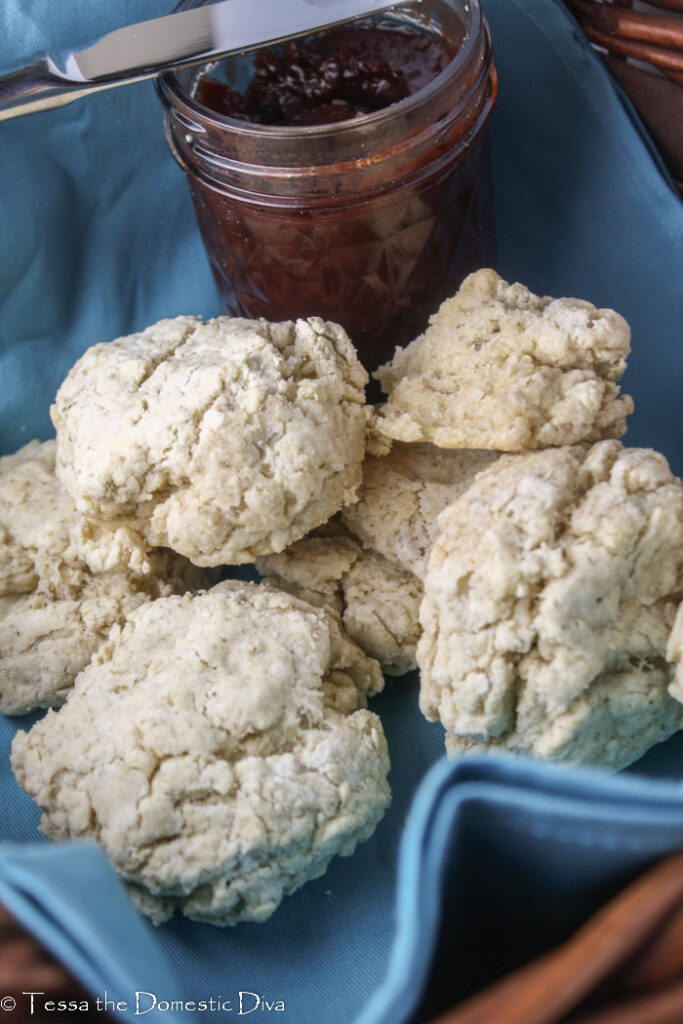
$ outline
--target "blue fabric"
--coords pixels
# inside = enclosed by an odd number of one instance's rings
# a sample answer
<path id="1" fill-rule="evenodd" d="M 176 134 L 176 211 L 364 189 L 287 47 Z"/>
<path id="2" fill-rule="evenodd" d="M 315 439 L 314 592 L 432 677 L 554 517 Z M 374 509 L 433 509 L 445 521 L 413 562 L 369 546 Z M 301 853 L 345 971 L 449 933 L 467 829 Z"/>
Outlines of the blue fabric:
<path id="1" fill-rule="evenodd" d="M 113 1016 L 130 1017 L 153 1006 L 152 995 L 169 1001 L 183 998 L 178 983 L 158 948 L 140 928 L 138 915 L 102 852 L 91 843 L 62 844 L 49 847 L 5 844 L 0 859 L 0 901 L 30 930 L 37 934 L 61 962 L 68 964 L 87 988 Z M 163 1009 L 164 1019 L 177 1023 L 182 1018 Z M 35 1010 L 43 1004 L 36 995 Z"/>
<path id="2" fill-rule="evenodd" d="M 399 1024 L 410 1019 L 418 1004 L 431 1016 L 563 940 L 615 891 L 658 858 L 683 846 L 683 808 L 681 786 L 634 778 L 616 778 L 583 769 L 552 769 L 529 760 L 498 757 L 441 761 L 429 772 L 418 793 L 403 836 L 398 893 L 398 931 L 387 979 L 358 1018 L 357 1024 Z"/>
<path id="3" fill-rule="evenodd" d="M 442 729 L 420 717 L 415 677 L 394 682 L 372 703 L 386 726 L 392 760 L 393 804 L 373 839 L 287 900 L 268 923 L 221 930 L 177 920 L 156 930 L 133 911 L 98 853 L 84 846 L 49 849 L 37 834 L 38 810 L 17 788 L 8 765 L 8 749 L 18 723 L 0 722 L 0 841 L 0 896 L 71 968 L 96 996 L 107 990 L 132 1003 L 136 988 L 167 998 L 236 1000 L 240 989 L 286 1003 L 286 1012 L 267 1018 L 301 1024 L 400 1024 L 447 997 L 435 980 L 439 950 L 456 950 L 452 991 L 507 964 L 511 952 L 533 952 L 533 943 L 557 940 L 619 882 L 683 838 L 682 739 L 677 737 L 648 754 L 635 770 L 670 782 L 631 782 L 496 759 L 451 766 L 442 761 Z M 677 472 L 683 472 L 680 401 L 683 372 L 683 211 L 641 131 L 562 5 L 554 0 L 486 0 L 501 85 L 493 133 L 500 272 L 546 294 L 577 295 L 617 309 L 631 321 L 634 347 L 624 385 L 637 401 L 627 441 L 662 449 Z M 50 437 L 49 404 L 67 369 L 88 345 L 140 328 L 160 317 L 192 312 L 209 316 L 221 311 L 182 175 L 166 151 L 158 102 L 150 83 L 93 96 L 60 110 L 0 124 L 0 446 L 7 453 L 33 437 Z M 46 46 L 57 47 L 169 9 L 164 0 L 121 0 L 115 5 L 89 0 L 6 0 L 0 7 L 0 64 Z M 521 896 L 538 909 L 525 929 L 517 925 Z M 396 892 L 398 853 L 402 835 L 401 873 Z M 172 1020 L 165 1010 L 146 1017 Z"/>

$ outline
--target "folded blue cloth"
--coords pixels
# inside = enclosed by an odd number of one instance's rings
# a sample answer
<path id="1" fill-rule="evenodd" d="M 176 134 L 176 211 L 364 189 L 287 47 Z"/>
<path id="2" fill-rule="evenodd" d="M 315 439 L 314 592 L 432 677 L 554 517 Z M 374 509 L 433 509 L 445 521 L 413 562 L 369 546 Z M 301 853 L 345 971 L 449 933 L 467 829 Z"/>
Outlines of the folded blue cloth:
<path id="1" fill-rule="evenodd" d="M 61 963 L 66 964 L 92 995 L 91 1007 L 117 1016 L 130 1009 L 130 1017 L 155 1014 L 156 1005 L 183 999 L 177 979 L 157 946 L 140 926 L 139 916 L 129 900 L 121 882 L 111 869 L 103 853 L 94 844 L 16 845 L 4 843 L 0 855 L 0 902 L 30 931 L 37 935 Z M 45 1004 L 40 993 L 36 992 L 33 1001 L 36 1014 Z M 183 1018 L 172 1011 L 163 1009 L 164 1019 L 177 1022 Z M 31 997 L 27 995 L 24 1001 L 25 1016 L 31 1015 Z"/>
<path id="2" fill-rule="evenodd" d="M 115 990 L 132 1021 L 136 989 L 167 999 L 230 1001 L 233 1010 L 206 1011 L 207 1016 L 238 1015 L 239 991 L 247 993 L 243 1010 L 298 1024 L 402 1024 L 422 1001 L 421 1013 L 445 996 L 429 973 L 435 948 L 456 950 L 461 969 L 454 977 L 454 993 L 474 971 L 463 935 L 490 929 L 489 971 L 507 965 L 505 955 L 558 937 L 611 888 L 654 856 L 681 844 L 683 806 L 677 786 L 629 782 L 500 759 L 450 766 L 442 762 L 443 731 L 422 719 L 415 677 L 388 683 L 388 691 L 372 703 L 385 722 L 392 759 L 393 804 L 373 838 L 289 899 L 267 923 L 221 930 L 177 919 L 156 930 L 133 911 L 100 854 L 85 845 L 50 850 L 37 835 L 38 811 L 15 784 L 7 758 L 16 723 L 0 722 L 0 838 L 10 845 L 0 848 L 0 898 L 69 965 L 96 997 Z M 680 397 L 683 374 L 683 211 L 637 123 L 559 0 L 486 0 L 501 85 L 493 132 L 500 272 L 545 294 L 580 296 L 620 310 L 633 326 L 633 352 L 623 385 L 637 400 L 627 442 L 659 448 L 683 472 Z M 10 452 L 31 438 L 52 436 L 48 407 L 69 366 L 88 345 L 139 329 L 162 316 L 221 311 L 183 177 L 165 149 L 160 108 L 149 82 L 101 94 L 59 110 L 0 124 L 0 452 Z M 113 6 L 80 0 L 7 0 L 0 6 L 0 64 L 47 45 L 62 46 L 169 9 L 164 0 L 124 0 Z M 683 743 L 676 737 L 644 758 L 637 770 L 671 780 L 679 778 Z M 495 927 L 474 917 L 464 878 L 493 887 Z M 526 941 L 515 929 L 516 912 L 525 893 L 550 910 L 531 920 Z M 395 890 L 398 848 L 415 790 L 435 761 L 414 806 L 405 838 L 398 895 Z M 192 1011 L 156 1008 L 146 1019 L 188 1020 Z M 453 924 L 452 935 L 439 932 L 439 906 Z M 265 1008 L 282 1000 L 286 1011 Z"/>
<path id="3" fill-rule="evenodd" d="M 680 786 L 638 778 L 614 777 L 583 769 L 556 769 L 522 758 L 492 757 L 438 763 L 428 774 L 418 792 L 403 836 L 398 889 L 398 932 L 387 977 L 355 1024 L 396 1024 L 431 1017 L 567 938 L 580 924 L 635 875 L 669 852 L 683 848 L 683 793 Z"/>

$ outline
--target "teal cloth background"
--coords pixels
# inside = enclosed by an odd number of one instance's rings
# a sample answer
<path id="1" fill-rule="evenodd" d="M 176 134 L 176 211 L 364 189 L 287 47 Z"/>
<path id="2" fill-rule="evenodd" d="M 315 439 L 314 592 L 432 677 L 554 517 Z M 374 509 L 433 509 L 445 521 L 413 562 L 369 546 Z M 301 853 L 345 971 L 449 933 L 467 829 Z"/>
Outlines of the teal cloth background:
<path id="1" fill-rule="evenodd" d="M 670 781 L 635 784 L 498 759 L 476 767 L 445 765 L 441 727 L 424 722 L 418 710 L 415 677 L 395 681 L 372 703 L 386 726 L 392 759 L 393 804 L 373 839 L 292 896 L 267 923 L 222 930 L 178 920 L 155 930 L 133 912 L 98 851 L 86 846 L 50 850 L 37 833 L 38 811 L 13 781 L 7 760 L 11 737 L 26 722 L 0 722 L 0 876 L 0 897 L 75 970 L 96 996 L 108 989 L 129 1002 L 137 989 L 189 1000 L 221 996 L 234 1002 L 240 989 L 285 1002 L 287 1011 L 267 1017 L 297 1024 L 398 1024 L 425 1015 L 446 994 L 429 974 L 432 948 L 456 949 L 462 968 L 471 963 L 461 939 L 473 907 L 464 901 L 462 878 L 477 877 L 483 903 L 506 927 L 478 931 L 471 947 L 491 972 L 505 964 L 506 950 L 527 948 L 514 931 L 509 891 L 533 892 L 540 914 L 525 943 L 556 939 L 579 906 L 583 910 L 657 853 L 681 844 L 683 821 L 683 743 L 679 736 L 651 752 L 634 770 Z M 683 208 L 670 188 L 648 143 L 563 6 L 554 0 L 486 0 L 501 85 L 492 131 L 500 272 L 543 293 L 584 297 L 623 312 L 633 327 L 633 351 L 624 385 L 637 401 L 626 441 L 658 448 L 683 473 L 680 397 L 683 383 Z M 183 178 L 165 148 L 160 110 L 150 82 L 88 98 L 64 109 L 0 124 L 0 452 L 10 452 L 33 437 L 50 437 L 49 403 L 72 362 L 88 345 L 138 329 L 163 316 L 221 311 Z M 0 64 L 48 46 L 60 47 L 169 9 L 164 0 L 121 0 L 116 6 L 88 0 L 7 0 L 0 6 Z M 603 847 L 581 842 L 607 816 L 613 826 Z M 546 907 L 562 925 L 554 936 L 540 928 Z M 455 992 L 473 972 L 451 968 Z M 191 1014 L 151 1013 L 146 1019 L 189 1020 Z M 435 763 L 418 795 L 407 830 L 406 819 L 419 783 Z M 402 871 L 397 891 L 398 849 L 404 835 Z M 476 865 L 498 865 L 487 882 Z M 440 904 L 449 910 L 440 925 Z"/>

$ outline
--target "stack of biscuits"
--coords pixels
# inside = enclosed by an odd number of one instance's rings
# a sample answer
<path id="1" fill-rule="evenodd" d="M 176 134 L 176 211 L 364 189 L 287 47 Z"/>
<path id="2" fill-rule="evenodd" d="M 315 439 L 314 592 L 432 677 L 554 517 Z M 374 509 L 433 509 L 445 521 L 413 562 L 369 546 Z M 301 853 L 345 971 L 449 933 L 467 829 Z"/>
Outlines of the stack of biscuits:
<path id="1" fill-rule="evenodd" d="M 377 410 L 374 430 L 394 442 L 388 454 L 366 457 L 359 499 L 340 513 L 353 545 L 375 566 L 379 558 L 402 580 L 389 601 L 384 581 L 379 602 L 362 602 L 365 633 L 372 609 L 404 654 L 403 665 L 420 667 L 420 707 L 427 718 L 444 723 L 447 749 L 452 754 L 498 750 L 619 769 L 677 730 L 683 722 L 683 669 L 675 670 L 683 655 L 683 609 L 673 623 L 683 596 L 683 486 L 659 453 L 620 444 L 633 401 L 618 391 L 630 347 L 630 330 L 621 315 L 580 300 L 542 298 L 486 269 L 471 275 L 431 319 L 428 329 L 376 373 L 388 400 Z M 331 575 L 337 540 L 323 540 L 319 534 L 258 562 L 277 583 L 333 594 L 332 581 L 321 584 L 325 546 Z M 336 567 L 337 597 L 352 628 L 359 617 L 358 597 L 347 585 L 348 570 Z M 372 652 L 390 672 L 402 660 L 385 646 L 377 623 Z"/>
<path id="2" fill-rule="evenodd" d="M 367 377 L 345 332 L 318 319 L 274 325 L 222 317 L 204 324 L 198 317 L 181 317 L 87 351 L 67 376 L 51 409 L 57 442 L 34 443 L 0 463 L 0 567 L 4 584 L 1 705 L 6 714 L 63 704 L 13 741 L 12 762 L 17 779 L 44 810 L 41 828 L 50 839 L 93 838 L 102 846 L 141 908 L 158 924 L 178 910 L 194 919 L 219 924 L 266 920 L 282 899 L 373 832 L 389 801 L 387 745 L 379 718 L 366 709 L 367 697 L 383 688 L 381 667 L 348 638 L 336 614 L 266 585 L 215 578 L 217 567 L 245 563 L 297 540 L 353 500 L 360 482 L 368 419 L 363 395 Z"/>
<path id="3" fill-rule="evenodd" d="M 432 318 L 426 331 L 376 372 L 387 401 L 374 410 L 365 404 L 366 375 L 344 330 L 316 318 L 293 323 L 181 317 L 88 350 L 61 385 L 52 412 L 57 441 L 31 445 L 0 461 L 0 644 L 3 656 L 0 707 L 7 714 L 64 704 L 14 740 L 12 762 L 18 780 L 43 808 L 43 831 L 52 838 L 92 837 L 102 845 L 142 909 L 160 922 L 175 911 L 218 924 L 265 919 L 285 896 L 372 833 L 389 801 L 387 748 L 380 720 L 365 705 L 390 677 L 420 669 L 420 707 L 427 718 L 444 723 L 448 752 L 500 750 L 618 769 L 683 724 L 683 612 L 683 487 L 660 454 L 621 445 L 632 400 L 618 391 L 631 341 L 623 317 L 580 300 L 542 298 L 486 269 L 472 274 Z M 215 581 L 222 567 L 255 562 L 262 582 Z"/>

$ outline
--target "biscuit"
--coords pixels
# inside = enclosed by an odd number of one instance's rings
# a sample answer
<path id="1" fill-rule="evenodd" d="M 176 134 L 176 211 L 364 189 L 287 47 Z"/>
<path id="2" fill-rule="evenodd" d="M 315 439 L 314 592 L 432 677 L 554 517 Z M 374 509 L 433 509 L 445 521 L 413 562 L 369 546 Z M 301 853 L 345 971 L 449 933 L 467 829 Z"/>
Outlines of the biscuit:
<path id="1" fill-rule="evenodd" d="M 555 759 L 591 762 L 615 769 L 630 763 L 654 743 L 673 733 L 683 722 L 683 707 L 666 692 L 673 674 L 665 659 L 667 641 L 683 589 L 683 483 L 672 475 L 664 457 L 650 450 L 624 448 L 615 440 L 504 457 L 482 473 L 468 490 L 440 515 L 438 536 L 429 560 L 420 615 L 423 631 L 416 656 L 421 670 L 420 708 L 431 721 L 438 718 L 455 737 Z"/>
<path id="2" fill-rule="evenodd" d="M 211 584 L 213 573 L 195 568 L 190 562 L 170 552 L 156 551 L 148 555 L 149 574 L 141 576 L 121 571 L 95 575 L 80 558 L 73 538 L 78 534 L 78 516 L 69 497 L 54 474 L 55 442 L 33 442 L 13 455 L 0 458 L 0 674 L 0 713 L 14 715 L 62 703 L 74 680 L 101 642 L 107 638 L 110 627 L 147 600 Z"/>
<path id="3" fill-rule="evenodd" d="M 326 520 L 344 504 L 353 500 L 360 481 L 366 425 L 363 389 L 368 379 L 343 328 L 316 318 L 278 324 L 220 317 L 203 324 L 196 316 L 161 321 L 140 333 L 90 348 L 74 366 L 59 389 L 51 414 L 58 434 L 58 473 L 80 512 L 96 521 L 85 541 L 90 564 L 112 567 L 115 562 L 144 570 L 146 549 L 167 546 L 203 566 L 251 562 L 257 555 L 280 550 Z"/>
<path id="4" fill-rule="evenodd" d="M 650 748 L 668 737 L 683 725 L 683 717 L 667 690 L 672 674 L 656 658 L 645 670 L 621 673 L 617 686 L 613 677 L 598 682 L 573 702 L 567 710 L 556 715 L 530 745 L 514 734 L 479 743 L 446 733 L 446 751 L 451 756 L 487 753 L 533 754 L 538 757 L 581 764 L 596 764 L 614 771 L 634 763 Z"/>
<path id="5" fill-rule="evenodd" d="M 35 439 L 15 453 L 0 458 L 0 597 L 33 592 L 41 578 L 64 575 L 70 565 L 80 566 L 81 561 L 74 545 L 72 533 L 77 519 L 72 501 L 55 476 L 56 443 L 52 441 L 41 443 Z"/>
<path id="6" fill-rule="evenodd" d="M 536 296 L 520 284 L 507 284 L 493 270 L 485 269 L 468 276 L 455 296 L 445 302 L 431 319 L 427 331 L 404 349 L 397 349 L 392 361 L 374 373 L 389 398 L 378 414 L 378 428 L 390 438 L 410 442 L 428 442 L 443 447 L 516 451 L 617 437 L 625 433 L 625 417 L 634 409 L 630 396 L 620 396 L 617 382 L 624 371 L 630 344 L 630 329 L 618 313 L 575 299 L 554 299 Z"/>
<path id="7" fill-rule="evenodd" d="M 679 607 L 667 645 L 667 659 L 675 666 L 675 676 L 669 692 L 683 703 L 683 602 Z"/>
<path id="8" fill-rule="evenodd" d="M 415 652 L 420 630 L 418 617 L 423 588 L 416 576 L 374 551 L 364 549 L 359 541 L 340 525 L 332 523 L 297 542 L 279 554 L 266 556 L 256 561 L 257 569 L 266 577 L 265 581 L 314 604 L 329 607 L 338 614 L 347 634 L 368 656 L 377 660 L 386 674 L 398 677 L 416 668 Z"/>
<path id="9" fill-rule="evenodd" d="M 87 664 L 95 650 L 107 637 L 113 622 L 122 622 L 130 612 L 149 599 L 149 595 L 122 571 L 86 579 L 81 587 L 71 595 L 65 590 L 57 596 L 48 588 L 41 588 L 29 594 L 0 597 L 0 714 L 22 715 L 38 708 L 56 707 L 63 703 L 77 675 Z"/>
<path id="10" fill-rule="evenodd" d="M 438 514 L 468 487 L 477 473 L 493 462 L 498 457 L 496 453 L 486 451 L 454 450 L 448 451 L 429 444 L 408 444 L 396 443 L 385 457 L 366 457 L 363 466 L 363 478 L 356 503 L 343 509 L 341 515 L 346 526 L 368 546 L 422 579 L 425 573 L 428 556 L 436 534 Z"/>
<path id="11" fill-rule="evenodd" d="M 379 719 L 364 708 L 366 697 L 382 688 L 381 669 L 346 638 L 334 616 L 273 588 L 228 580 L 201 594 L 164 598 L 139 607 L 109 638 L 80 675 L 63 708 L 14 738 L 11 761 L 19 783 L 43 808 L 41 828 L 50 839 L 91 838 L 99 843 L 142 907 L 158 923 L 178 908 L 187 917 L 216 924 L 266 920 L 284 896 L 323 872 L 334 854 L 350 854 L 358 842 L 370 836 L 389 802 L 387 746 Z"/>

